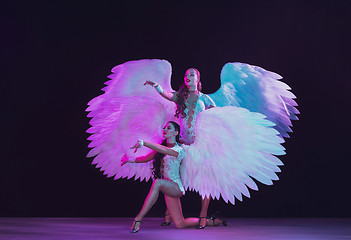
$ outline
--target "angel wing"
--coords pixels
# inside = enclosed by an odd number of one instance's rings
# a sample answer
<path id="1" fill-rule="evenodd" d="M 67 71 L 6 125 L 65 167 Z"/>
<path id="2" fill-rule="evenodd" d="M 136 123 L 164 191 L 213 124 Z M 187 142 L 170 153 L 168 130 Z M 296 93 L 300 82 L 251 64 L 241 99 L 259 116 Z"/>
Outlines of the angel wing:
<path id="1" fill-rule="evenodd" d="M 92 135 L 88 138 L 91 142 L 88 146 L 92 148 L 86 157 L 95 157 L 92 163 L 109 177 L 115 176 L 115 179 L 136 177 L 134 179 L 150 180 L 152 162 L 136 164 L 127 164 L 120 166 L 122 154 L 126 154 L 137 157 L 149 153 L 151 150 L 143 148 L 133 155 L 133 151 L 129 149 L 138 139 L 142 139 L 154 142 L 161 142 L 162 133 L 162 127 L 166 121 L 174 120 L 174 104 L 160 97 L 156 91 L 151 86 L 144 86 L 145 80 L 151 80 L 160 83 L 168 91 L 172 91 L 170 83 L 171 71 L 171 64 L 165 60 L 154 60 L 147 60 L 131 61 L 117 66 L 112 69 L 112 74 L 108 76 L 111 79 L 104 84 L 108 85 L 103 89 L 103 94 L 91 100 L 88 104 L 89 106 L 86 111 L 89 111 L 88 117 L 92 118 L 90 122 L 91 127 L 86 131 Z"/>
<path id="2" fill-rule="evenodd" d="M 181 173 L 183 185 L 187 189 L 198 191 L 202 197 L 209 196 L 218 199 L 221 197 L 227 202 L 235 203 L 235 198 L 242 200 L 242 195 L 250 197 L 249 188 L 257 190 L 258 188 L 252 177 L 263 184 L 271 185 L 273 180 L 278 180 L 278 176 L 274 172 L 280 172 L 279 166 L 284 164 L 274 155 L 285 155 L 284 148 L 280 145 L 285 141 L 279 136 L 279 132 L 273 128 L 275 124 L 267 120 L 265 116 L 259 113 L 250 112 L 247 109 L 230 106 L 213 108 L 202 112 L 198 116 L 195 130 L 196 138 L 194 143 L 189 146 L 183 146 L 187 155 L 181 165 Z"/>
<path id="3" fill-rule="evenodd" d="M 217 106 L 233 106 L 242 107 L 254 112 L 258 112 L 263 114 L 268 117 L 266 118 L 276 124 L 275 129 L 279 131 L 281 137 L 289 137 L 288 132 L 292 132 L 291 128 L 292 126 L 291 120 L 298 120 L 296 115 L 300 112 L 296 109 L 297 103 L 292 99 L 296 98 L 294 94 L 290 92 L 290 87 L 286 84 L 278 80 L 283 78 L 274 72 L 268 71 L 260 67 L 237 62 L 235 63 L 228 63 L 223 66 L 221 73 L 221 86 L 219 90 L 213 94 L 208 95 L 213 99 Z"/>

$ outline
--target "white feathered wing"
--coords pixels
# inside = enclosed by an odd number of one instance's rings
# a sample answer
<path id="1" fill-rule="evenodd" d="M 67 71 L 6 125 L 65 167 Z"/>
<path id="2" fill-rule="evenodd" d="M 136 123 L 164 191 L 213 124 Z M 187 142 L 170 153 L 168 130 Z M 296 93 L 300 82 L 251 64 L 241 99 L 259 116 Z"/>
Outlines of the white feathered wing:
<path id="1" fill-rule="evenodd" d="M 269 120 L 276 124 L 275 129 L 279 131 L 281 137 L 289 137 L 288 132 L 292 132 L 291 127 L 292 125 L 291 120 L 298 120 L 296 115 L 300 112 L 296 109 L 297 103 L 292 99 L 296 98 L 288 85 L 278 80 L 282 79 L 282 77 L 274 72 L 268 71 L 260 67 L 242 63 L 235 62 L 225 64 L 221 72 L 221 86 L 219 90 L 213 94 L 209 94 L 216 104 L 216 106 L 233 106 L 242 107 L 254 112 L 262 113 Z"/>
<path id="2" fill-rule="evenodd" d="M 273 155 L 281 155 L 285 154 L 284 149 L 280 144 L 284 141 L 273 127 L 274 123 L 268 121 L 264 115 L 248 111 L 247 109 L 230 106 L 214 108 L 201 112 L 197 119 L 195 131 L 196 137 L 195 142 L 189 146 L 184 146 L 187 154 L 181 166 L 181 176 L 185 189 L 198 191 L 200 195 L 219 199 L 220 195 L 227 202 L 235 203 L 235 198 L 242 200 L 242 195 L 250 196 L 248 188 L 258 190 L 257 186 L 252 179 L 253 178 L 260 182 L 268 185 L 272 184 L 272 180 L 278 180 L 278 176 L 274 172 L 280 172 L 279 165 L 283 165 L 281 161 Z"/>
<path id="3" fill-rule="evenodd" d="M 87 112 L 89 111 L 88 117 L 92 118 L 90 122 L 91 126 L 86 132 L 93 134 L 87 139 L 91 141 L 89 145 L 92 149 L 87 156 L 90 157 L 95 157 L 92 163 L 94 164 L 109 177 L 115 176 L 115 179 L 136 177 L 134 179 L 149 180 L 152 175 L 151 170 L 152 162 L 136 164 L 127 164 L 120 166 L 122 154 L 127 154 L 131 157 L 136 157 L 148 154 L 151 150 L 144 148 L 140 149 L 135 155 L 130 148 L 140 139 L 146 140 L 152 142 L 160 142 L 162 137 L 162 127 L 168 120 L 174 120 L 175 104 L 163 99 L 151 86 L 144 86 L 144 81 L 149 80 L 160 83 L 166 91 L 172 91 L 170 83 L 171 73 L 171 66 L 168 61 L 156 60 L 143 60 L 127 62 L 117 66 L 112 69 L 113 74 L 109 75 L 110 80 L 105 83 L 107 86 L 102 89 L 105 93 L 91 100 L 88 104 Z"/>

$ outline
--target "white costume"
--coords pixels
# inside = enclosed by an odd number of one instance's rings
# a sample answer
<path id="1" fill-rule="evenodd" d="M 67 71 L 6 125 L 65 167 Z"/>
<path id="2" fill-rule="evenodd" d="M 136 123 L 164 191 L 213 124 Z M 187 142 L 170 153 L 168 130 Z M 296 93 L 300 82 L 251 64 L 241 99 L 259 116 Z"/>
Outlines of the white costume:
<path id="1" fill-rule="evenodd" d="M 183 148 L 177 144 L 175 146 L 170 149 L 172 149 L 178 152 L 178 156 L 176 157 L 168 155 L 167 155 L 163 158 L 161 168 L 162 178 L 168 180 L 175 182 L 178 186 L 180 190 L 185 195 L 185 191 L 180 177 L 180 165 L 185 156 L 185 152 Z"/>
<path id="2" fill-rule="evenodd" d="M 227 202 L 235 203 L 235 198 L 242 200 L 242 195 L 249 196 L 248 188 L 258 190 L 253 178 L 262 183 L 270 185 L 278 178 L 275 172 L 280 172 L 279 166 L 284 164 L 274 155 L 285 155 L 284 149 L 281 145 L 284 141 L 283 137 L 288 137 L 287 132 L 291 132 L 291 120 L 297 120 L 296 116 L 299 112 L 296 108 L 295 96 L 289 91 L 289 86 L 277 80 L 282 78 L 277 74 L 252 65 L 237 63 L 227 63 L 223 68 L 221 74 L 221 88 L 213 94 L 207 95 L 201 95 L 196 104 L 193 123 L 189 129 L 185 129 L 184 119 L 179 119 L 183 130 L 191 130 L 186 133 L 181 133 L 186 142 L 193 144 L 183 146 L 186 154 L 180 167 L 181 177 L 184 188 L 198 191 L 200 195 L 219 199 L 221 197 Z M 136 157 L 150 153 L 151 149 L 141 148 L 135 155 L 129 148 L 139 139 L 159 143 L 162 139 L 162 127 L 170 120 L 174 120 L 175 104 L 159 96 L 155 89 L 149 86 L 143 86 L 146 79 L 159 83 L 167 92 L 172 92 L 170 83 L 171 73 L 171 66 L 168 61 L 155 59 L 126 62 L 112 69 L 113 74 L 109 76 L 111 80 L 106 82 L 105 93 L 91 100 L 88 108 L 91 127 L 87 132 L 93 134 L 87 139 L 91 141 L 89 147 L 94 148 L 88 153 L 88 157 L 96 156 L 93 161 L 109 178 L 113 176 L 117 179 L 122 177 L 149 180 L 152 175 L 151 171 L 152 163 L 125 164 L 121 168 L 120 163 L 122 155 L 126 153 Z M 217 107 L 202 111 L 210 101 L 212 99 Z"/>
<path id="3" fill-rule="evenodd" d="M 183 111 L 186 115 L 183 119 L 180 113 L 179 115 L 179 121 L 181 129 L 181 136 L 184 141 L 184 143 L 188 145 L 192 144 L 195 140 L 195 127 L 196 119 L 199 113 L 204 110 L 210 108 L 210 106 L 216 107 L 214 106 L 216 106 L 212 99 L 207 95 L 200 93 L 199 96 L 198 100 L 196 101 L 195 106 L 193 110 L 194 112 L 192 116 L 189 116 L 188 112 L 189 110 L 189 105 L 187 101 L 185 101 L 186 109 Z M 193 117 L 190 120 L 189 117 Z M 190 128 L 189 125 L 189 120 L 190 122 Z"/>

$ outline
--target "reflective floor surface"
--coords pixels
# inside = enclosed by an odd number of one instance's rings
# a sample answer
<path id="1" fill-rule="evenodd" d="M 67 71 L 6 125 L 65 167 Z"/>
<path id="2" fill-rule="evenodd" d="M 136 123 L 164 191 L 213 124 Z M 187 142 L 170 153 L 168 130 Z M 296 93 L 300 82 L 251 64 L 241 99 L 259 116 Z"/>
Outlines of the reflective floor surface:
<path id="1" fill-rule="evenodd" d="M 203 230 L 193 229 L 176 229 L 173 224 L 168 227 L 161 227 L 162 218 L 145 218 L 139 232 L 134 234 L 129 233 L 129 228 L 133 219 L 125 218 L 0 218 L 0 239 L 13 240 L 25 239 L 36 240 L 48 239 L 53 240 L 68 240 L 73 239 L 80 240 L 131 239 L 154 240 L 179 240 L 195 240 L 199 239 L 204 240 L 227 239 L 250 240 L 266 240 L 270 239 L 277 240 L 316 240 L 322 239 L 328 240 L 351 239 L 351 219 L 315 219 L 311 218 L 301 219 L 290 218 L 274 219 L 242 219 L 238 218 L 230 219 L 226 219 L 229 226 L 207 227 Z"/>

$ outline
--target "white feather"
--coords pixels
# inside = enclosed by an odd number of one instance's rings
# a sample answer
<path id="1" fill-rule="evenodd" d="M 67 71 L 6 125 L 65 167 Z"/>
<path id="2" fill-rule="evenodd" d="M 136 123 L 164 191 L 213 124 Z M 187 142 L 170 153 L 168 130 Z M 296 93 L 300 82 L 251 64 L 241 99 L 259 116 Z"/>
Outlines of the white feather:
<path id="1" fill-rule="evenodd" d="M 228 63 L 222 68 L 221 77 L 221 86 L 219 90 L 213 94 L 208 95 L 213 99 L 217 106 L 233 106 L 242 107 L 254 112 L 258 112 L 263 114 L 268 117 L 266 118 L 276 124 L 275 128 L 277 129 L 282 137 L 289 137 L 288 132 L 292 132 L 289 126 L 292 126 L 290 120 L 296 120 L 298 119 L 295 114 L 299 114 L 298 110 L 294 107 L 298 104 L 292 99 L 297 97 L 290 91 L 291 89 L 286 83 L 279 81 L 282 77 L 275 73 L 266 70 L 260 67 L 237 62 L 235 63 Z"/>
<path id="2" fill-rule="evenodd" d="M 274 124 L 265 119 L 264 115 L 251 112 L 243 108 L 231 107 L 230 106 L 213 108 L 200 113 L 197 119 L 196 126 L 196 136 L 194 144 L 184 147 L 187 153 L 187 155 L 181 167 L 181 171 L 184 187 L 187 189 L 194 189 L 199 192 L 202 196 L 210 196 L 217 199 L 221 196 L 227 202 L 235 203 L 233 196 L 242 202 L 242 195 L 249 197 L 248 187 L 257 191 L 257 186 L 251 178 L 268 185 L 273 184 L 272 180 L 279 180 L 275 173 L 280 171 L 278 165 L 282 164 L 272 154 L 281 155 L 285 154 L 284 149 L 281 145 L 282 139 L 278 136 L 279 132 L 273 129 Z"/>

